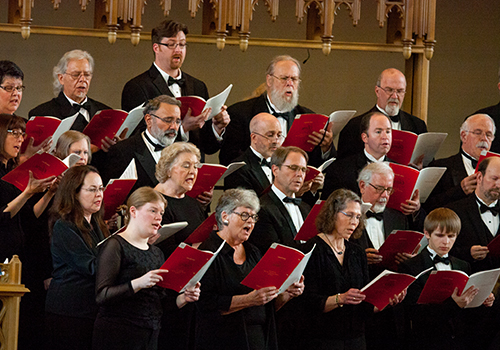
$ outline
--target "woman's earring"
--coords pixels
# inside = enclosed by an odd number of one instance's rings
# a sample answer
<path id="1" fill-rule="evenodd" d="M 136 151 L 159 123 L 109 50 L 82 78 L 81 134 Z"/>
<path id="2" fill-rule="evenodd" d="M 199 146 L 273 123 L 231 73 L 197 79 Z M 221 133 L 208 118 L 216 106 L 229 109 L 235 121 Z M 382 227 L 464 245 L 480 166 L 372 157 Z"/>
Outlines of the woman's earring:
<path id="1" fill-rule="evenodd" d="M 229 222 L 228 220 L 224 220 L 222 221 L 225 226 L 228 226 Z"/>

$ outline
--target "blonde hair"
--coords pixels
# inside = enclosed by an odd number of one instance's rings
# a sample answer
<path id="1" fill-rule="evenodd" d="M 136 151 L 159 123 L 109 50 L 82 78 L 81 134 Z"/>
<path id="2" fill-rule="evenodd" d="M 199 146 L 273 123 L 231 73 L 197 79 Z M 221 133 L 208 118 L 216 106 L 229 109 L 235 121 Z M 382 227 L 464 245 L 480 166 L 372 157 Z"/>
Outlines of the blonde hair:
<path id="1" fill-rule="evenodd" d="M 190 153 L 195 155 L 200 162 L 201 156 L 199 149 L 191 143 L 185 142 L 175 142 L 169 146 L 164 148 L 161 153 L 161 156 L 156 166 L 156 170 L 155 175 L 157 179 L 160 183 L 164 183 L 168 178 L 173 165 L 178 157 L 182 153 Z"/>
<path id="2" fill-rule="evenodd" d="M 165 208 L 167 207 L 167 201 L 163 195 L 157 191 L 150 187 L 146 186 L 137 189 L 130 195 L 127 201 L 127 206 L 126 217 L 127 223 L 130 219 L 130 215 L 129 213 L 132 206 L 138 209 L 148 203 L 160 202 L 163 203 Z"/>

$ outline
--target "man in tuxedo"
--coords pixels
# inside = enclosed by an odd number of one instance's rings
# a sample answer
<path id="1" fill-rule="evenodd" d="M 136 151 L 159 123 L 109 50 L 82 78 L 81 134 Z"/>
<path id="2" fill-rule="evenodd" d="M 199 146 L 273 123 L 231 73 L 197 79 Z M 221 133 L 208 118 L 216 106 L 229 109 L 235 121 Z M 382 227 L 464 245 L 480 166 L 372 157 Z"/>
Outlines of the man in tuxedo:
<path id="1" fill-rule="evenodd" d="M 470 263 L 473 272 L 483 271 L 500 267 L 500 258 L 490 255 L 487 246 L 494 238 L 498 233 L 500 225 L 499 207 L 498 200 L 500 196 L 500 157 L 490 157 L 485 159 L 479 164 L 477 176 L 477 184 L 474 194 L 448 205 L 448 207 L 456 212 L 461 220 L 462 226 L 458 237 L 451 253 L 455 256 Z"/>
<path id="2" fill-rule="evenodd" d="M 98 111 L 112 108 L 87 96 L 92 78 L 94 67 L 94 60 L 88 52 L 80 50 L 73 50 L 65 53 L 53 70 L 54 82 L 54 93 L 58 96 L 51 100 L 41 104 L 29 111 L 29 116 L 52 116 L 62 119 L 78 114 L 77 118 L 71 128 L 73 130 L 82 131 L 91 119 Z M 115 143 L 107 139 L 108 147 Z"/>
<path id="3" fill-rule="evenodd" d="M 228 108 L 228 112 L 231 116 L 231 122 L 228 126 L 219 155 L 220 164 L 228 164 L 245 152 L 251 142 L 249 124 L 252 118 L 259 113 L 265 112 L 272 114 L 277 117 L 282 127 L 284 137 L 288 132 L 296 115 L 301 114 L 314 113 L 310 110 L 298 104 L 301 68 L 299 62 L 290 56 L 284 55 L 275 57 L 270 64 L 266 72 L 266 79 L 267 91 L 258 97 L 236 103 Z M 314 166 L 319 166 L 327 159 L 336 155 L 330 126 L 325 130 L 309 134 L 309 142 L 316 146 L 314 150 L 309 153 L 309 163 Z"/>
<path id="4" fill-rule="evenodd" d="M 475 170 L 479 158 L 482 151 L 490 151 L 496 130 L 495 123 L 491 117 L 485 114 L 476 114 L 467 118 L 462 125 L 460 129 L 460 138 L 462 143 L 460 152 L 447 158 L 433 161 L 429 166 L 436 167 L 446 167 L 447 169 L 435 187 L 424 205 L 425 209 L 429 212 L 434 209 L 464 198 L 474 192 L 476 188 L 477 182 Z"/>
<path id="5" fill-rule="evenodd" d="M 156 59 L 148 70 L 127 82 L 122 91 L 122 109 L 128 111 L 159 95 L 166 95 L 174 97 L 198 95 L 206 100 L 210 97 L 205 83 L 182 71 L 181 67 L 186 55 L 186 35 L 188 31 L 187 26 L 178 22 L 168 20 L 161 23 L 152 30 L 152 48 Z M 210 112 L 210 108 L 197 116 L 193 116 L 188 113 L 183 119 L 179 135 L 179 140 L 193 142 L 203 153 L 212 154 L 219 150 L 223 135 L 230 119 L 225 106 L 212 120 L 206 121 Z M 146 128 L 145 123 L 140 123 L 135 132 L 142 131 Z"/>
<path id="6" fill-rule="evenodd" d="M 360 194 L 358 185 L 356 180 L 360 171 L 369 163 L 373 162 L 388 161 L 386 155 L 390 149 L 392 141 L 392 127 L 389 118 L 380 112 L 373 112 L 363 116 L 361 124 L 361 138 L 364 144 L 364 149 L 357 153 L 346 158 L 334 161 L 326 170 L 325 182 L 322 195 L 322 199 L 326 200 L 331 193 L 337 189 L 342 188 L 348 189 Z"/>
<path id="7" fill-rule="evenodd" d="M 407 330 L 407 345 L 412 349 L 465 349 L 476 348 L 486 349 L 485 344 L 480 344 L 486 338 L 480 334 L 483 328 L 466 321 L 471 316 L 478 315 L 484 308 L 461 310 L 471 302 L 477 294 L 478 289 L 473 286 L 462 292 L 460 296 L 456 288 L 452 295 L 441 304 L 417 304 L 418 299 L 429 277 L 430 272 L 424 274 L 411 284 L 403 304 L 405 311 Z M 459 234 L 461 225 L 460 219 L 456 213 L 447 208 L 438 208 L 429 213 L 424 222 L 424 233 L 429 245 L 413 258 L 402 262 L 399 266 L 399 271 L 414 276 L 429 268 L 436 270 L 458 270 L 470 274 L 471 270 L 470 264 L 449 254 Z M 494 300 L 494 294 L 490 295 L 483 304 L 487 307 L 492 307 Z M 467 337 L 472 333 L 475 339 L 473 345 L 466 346 Z M 471 330 L 472 325 L 477 331 Z"/>
<path id="8" fill-rule="evenodd" d="M 273 184 L 270 191 L 260 198 L 261 204 L 261 208 L 258 214 L 259 218 L 249 239 L 250 243 L 256 245 L 264 254 L 274 241 L 275 242 L 294 247 L 301 247 L 300 243 L 293 239 L 301 227 L 311 208 L 299 198 L 296 198 L 296 194 L 302 187 L 305 177 L 308 157 L 306 152 L 299 148 L 295 147 L 279 147 L 273 154 L 271 158 L 271 168 L 274 178 Z"/>
<path id="9" fill-rule="evenodd" d="M 241 156 L 234 160 L 236 162 L 243 161 L 247 164 L 224 179 L 224 189 L 241 187 L 254 190 L 259 196 L 273 183 L 271 167 L 271 157 L 275 150 L 280 146 L 284 139 L 282 135 L 281 126 L 277 118 L 268 113 L 259 113 L 250 121 L 250 130 L 251 144 Z"/>
<path id="10" fill-rule="evenodd" d="M 494 121 L 495 125 L 500 125 L 500 103 L 498 103 L 498 104 L 481 109 L 475 112 L 474 114 L 486 114 L 490 116 Z M 491 146 L 491 151 L 496 153 L 500 153 L 500 137 L 494 139 Z M 500 69 L 499 71 L 499 81 L 497 85 L 497 86 L 500 91 Z"/>
<path id="11" fill-rule="evenodd" d="M 401 110 L 406 91 L 406 80 L 404 74 L 398 70 L 390 67 L 382 72 L 377 81 L 375 88 L 375 92 L 377 96 L 377 104 L 369 111 L 350 120 L 339 135 L 338 150 L 337 158 L 340 159 L 359 152 L 363 149 L 363 143 L 359 136 L 360 124 L 364 115 L 377 111 L 382 113 L 390 117 L 393 130 L 404 130 L 413 132 L 419 134 L 427 132 L 427 128 L 424 121 L 412 115 Z"/>

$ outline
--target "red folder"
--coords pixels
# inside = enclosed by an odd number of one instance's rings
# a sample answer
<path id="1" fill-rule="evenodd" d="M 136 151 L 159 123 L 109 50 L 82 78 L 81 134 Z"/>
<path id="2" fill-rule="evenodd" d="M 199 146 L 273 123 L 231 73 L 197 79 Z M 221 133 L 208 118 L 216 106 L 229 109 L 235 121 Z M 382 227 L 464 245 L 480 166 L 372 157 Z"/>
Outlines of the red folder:
<path id="1" fill-rule="evenodd" d="M 419 232 L 407 230 L 399 230 L 391 233 L 387 238 L 384 243 L 379 250 L 379 254 L 383 256 L 382 265 L 392 270 L 396 270 L 397 268 L 395 257 L 398 253 L 406 253 L 411 254 L 415 249 L 418 245 L 424 235 Z"/>
<path id="2" fill-rule="evenodd" d="M 489 251 L 488 255 L 496 257 L 500 256 L 500 235 L 497 234 L 495 238 L 491 241 L 489 242 L 487 246 L 489 250 Z"/>
<path id="3" fill-rule="evenodd" d="M 58 118 L 54 117 L 41 116 L 37 116 L 30 119 L 26 124 L 26 136 L 23 143 L 21 147 L 21 153 L 25 152 L 31 138 L 33 137 L 34 141 L 32 146 L 37 146 L 41 144 L 44 140 L 53 135 L 56 130 L 62 121 Z"/>
<path id="4" fill-rule="evenodd" d="M 104 220 L 110 219 L 113 214 L 116 213 L 116 208 L 123 204 L 131 190 L 137 180 L 133 179 L 111 179 L 107 185 L 103 195 L 103 202 L 105 207 L 104 216 Z"/>
<path id="5" fill-rule="evenodd" d="M 309 213 L 299 231 L 294 239 L 301 241 L 306 241 L 314 237 L 319 233 L 316 227 L 315 221 L 317 216 L 325 203 L 325 201 L 318 200 L 313 207 Z"/>
<path id="6" fill-rule="evenodd" d="M 205 191 L 209 191 L 213 189 L 216 184 L 222 176 L 226 171 L 227 167 L 217 164 L 201 164 L 201 166 L 198 170 L 198 173 L 196 181 L 192 189 L 186 193 L 189 197 L 195 198 L 199 195 Z"/>
<path id="7" fill-rule="evenodd" d="M 203 223 L 190 234 L 184 242 L 189 244 L 193 244 L 205 241 L 213 230 L 217 230 L 216 223 L 215 212 L 205 219 Z"/>
<path id="8" fill-rule="evenodd" d="M 58 176 L 69 168 L 57 157 L 48 153 L 36 153 L 23 163 L 5 175 L 5 176 L 1 179 L 14 185 L 22 191 L 25 189 L 29 181 L 29 171 L 31 170 L 35 179 L 44 179 L 53 176 Z"/>
<path id="9" fill-rule="evenodd" d="M 481 160 L 483 160 L 490 157 L 500 157 L 500 154 L 494 152 L 486 151 L 482 151 L 480 156 L 478 160 L 478 163 L 476 167 L 475 172 L 476 174 L 478 171 L 479 164 L 483 161 Z"/>
<path id="10" fill-rule="evenodd" d="M 406 165 L 410 163 L 414 148 L 418 138 L 418 135 L 412 132 L 407 131 L 393 130 L 392 133 L 392 141 L 390 150 L 387 155 L 391 159 L 400 164 Z"/>
<path id="11" fill-rule="evenodd" d="M 295 146 L 300 148 L 307 152 L 309 152 L 313 150 L 315 146 L 312 144 L 307 142 L 309 139 L 309 135 L 314 131 L 318 132 L 326 127 L 329 120 L 328 116 L 320 114 L 304 114 L 300 115 L 297 115 L 294 120 L 285 140 L 282 145 L 282 147 Z"/>
<path id="12" fill-rule="evenodd" d="M 102 110 L 96 113 L 89 123 L 82 132 L 90 137 L 92 144 L 98 146 L 96 147 L 102 148 L 102 144 L 101 140 L 108 136 L 112 140 L 129 114 L 126 111 L 109 109 L 110 110 Z"/>
<path id="13" fill-rule="evenodd" d="M 433 271 L 430 275 L 423 289 L 417 302 L 419 304 L 436 304 L 444 302 L 449 297 L 453 294 L 454 289 L 458 287 L 458 292 L 461 293 L 466 285 L 469 278 L 464 272 L 456 270 L 449 271 Z"/>
<path id="14" fill-rule="evenodd" d="M 180 101 L 181 101 L 181 113 L 182 119 L 184 118 L 187 113 L 190 108 L 191 110 L 191 115 L 194 116 L 199 116 L 202 112 L 205 107 L 206 103 L 206 100 L 201 97 L 197 96 L 183 96 L 175 98 Z"/>

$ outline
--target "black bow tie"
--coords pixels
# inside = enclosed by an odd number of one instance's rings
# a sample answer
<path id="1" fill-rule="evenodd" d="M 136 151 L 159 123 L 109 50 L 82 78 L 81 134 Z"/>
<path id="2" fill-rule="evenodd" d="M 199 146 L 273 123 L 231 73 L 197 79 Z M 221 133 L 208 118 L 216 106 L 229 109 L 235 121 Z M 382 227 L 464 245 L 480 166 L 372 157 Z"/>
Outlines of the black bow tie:
<path id="1" fill-rule="evenodd" d="M 143 132 L 144 136 L 149 143 L 154 147 L 154 152 L 161 151 L 164 149 L 164 146 L 156 143 L 151 140 L 148 136 L 146 132 Z"/>
<path id="2" fill-rule="evenodd" d="M 446 258 L 440 256 L 436 254 L 436 255 L 433 259 L 434 264 L 440 263 L 444 263 L 444 264 L 448 265 L 450 264 L 450 260 L 447 256 Z"/>
<path id="3" fill-rule="evenodd" d="M 479 161 L 469 155 L 467 154 L 466 154 L 462 149 L 461 154 L 471 161 L 472 166 L 475 170 L 476 169 L 478 162 Z"/>
<path id="4" fill-rule="evenodd" d="M 301 198 L 285 197 L 283 200 L 284 203 L 292 203 L 298 206 L 301 204 L 302 200 Z"/>
<path id="5" fill-rule="evenodd" d="M 264 157 L 261 161 L 261 166 L 266 166 L 270 168 L 271 168 L 270 162 L 268 162 Z"/>
<path id="6" fill-rule="evenodd" d="M 370 210 L 368 212 L 367 210 L 366 214 L 365 214 L 367 218 L 374 218 L 379 221 L 382 221 L 383 219 L 383 212 L 376 213 Z"/>
<path id="7" fill-rule="evenodd" d="M 399 113 L 393 116 L 389 116 L 389 118 L 390 118 L 392 122 L 396 123 L 400 122 Z"/>
<path id="8" fill-rule="evenodd" d="M 169 76 L 167 83 L 168 86 L 171 86 L 173 84 L 177 84 L 181 87 L 184 86 L 185 82 L 185 81 L 184 77 L 183 77 L 179 79 L 174 79 L 173 77 Z"/>
<path id="9" fill-rule="evenodd" d="M 74 103 L 72 105 L 73 114 L 74 114 L 80 111 L 81 108 L 83 108 L 88 111 L 89 115 L 90 114 L 90 110 L 91 108 L 90 103 L 87 98 L 87 100 L 86 102 L 82 104 Z"/>
<path id="10" fill-rule="evenodd" d="M 495 216 L 499 214 L 499 210 L 498 206 L 490 207 L 480 202 L 478 202 L 480 205 L 480 210 L 481 214 L 485 213 L 485 212 L 489 211 Z"/>
<path id="11" fill-rule="evenodd" d="M 289 130 L 295 118 L 294 114 L 292 111 L 283 113 L 273 111 L 273 113 L 272 113 L 276 118 L 280 117 L 287 121 L 287 129 Z"/>

